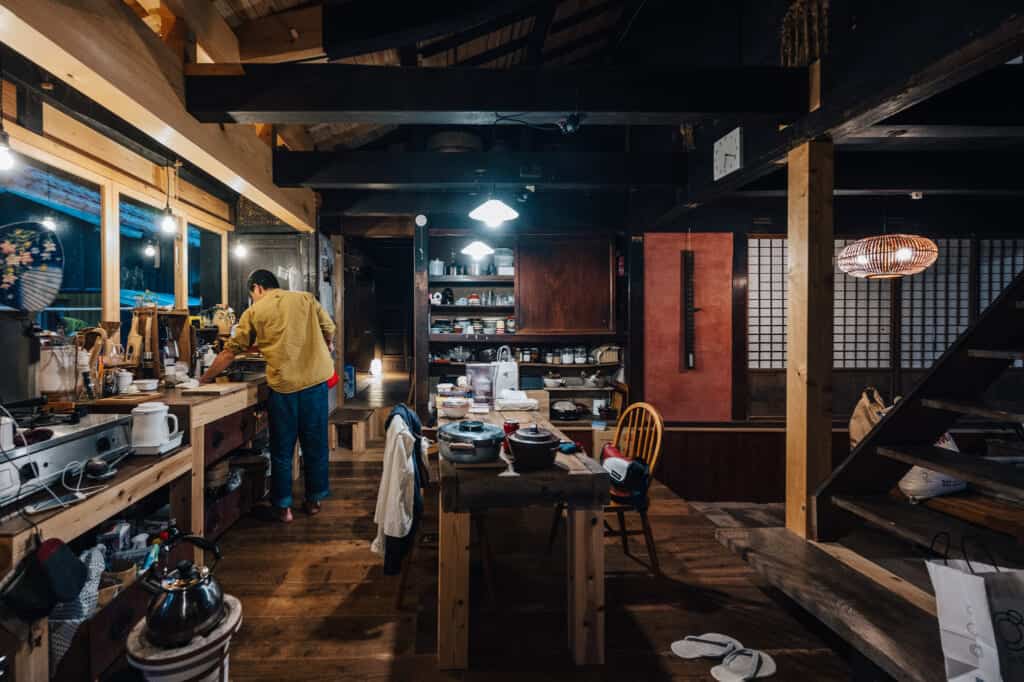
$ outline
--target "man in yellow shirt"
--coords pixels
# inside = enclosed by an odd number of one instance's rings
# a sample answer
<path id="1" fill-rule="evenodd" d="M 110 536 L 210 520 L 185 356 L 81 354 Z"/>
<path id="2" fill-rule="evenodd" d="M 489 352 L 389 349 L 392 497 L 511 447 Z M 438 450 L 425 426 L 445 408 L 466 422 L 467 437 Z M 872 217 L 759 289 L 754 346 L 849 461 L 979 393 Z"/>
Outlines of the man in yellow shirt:
<path id="1" fill-rule="evenodd" d="M 310 293 L 282 291 L 275 276 L 267 270 L 255 270 L 246 283 L 253 303 L 241 316 L 234 334 L 200 380 L 204 383 L 211 382 L 233 362 L 235 355 L 256 344 L 267 362 L 267 379 L 270 390 L 269 405 L 271 461 L 271 501 L 277 518 L 286 523 L 292 521 L 292 462 L 296 439 L 301 445 L 305 471 L 305 511 L 311 515 L 319 513 L 322 499 L 329 494 L 327 431 L 328 427 L 328 381 L 334 373 L 334 364 L 330 354 L 331 339 L 335 331 L 334 322 Z"/>

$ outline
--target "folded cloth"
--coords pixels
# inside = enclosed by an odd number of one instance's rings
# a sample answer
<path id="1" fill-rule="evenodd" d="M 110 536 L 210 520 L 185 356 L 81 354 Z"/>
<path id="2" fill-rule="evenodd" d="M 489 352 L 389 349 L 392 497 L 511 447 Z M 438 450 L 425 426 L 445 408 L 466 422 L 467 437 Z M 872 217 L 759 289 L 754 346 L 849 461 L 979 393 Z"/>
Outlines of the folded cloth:
<path id="1" fill-rule="evenodd" d="M 532 411 L 538 409 L 539 405 L 537 399 L 513 400 L 507 400 L 503 398 L 499 398 L 495 400 L 495 409 L 499 411 Z"/>

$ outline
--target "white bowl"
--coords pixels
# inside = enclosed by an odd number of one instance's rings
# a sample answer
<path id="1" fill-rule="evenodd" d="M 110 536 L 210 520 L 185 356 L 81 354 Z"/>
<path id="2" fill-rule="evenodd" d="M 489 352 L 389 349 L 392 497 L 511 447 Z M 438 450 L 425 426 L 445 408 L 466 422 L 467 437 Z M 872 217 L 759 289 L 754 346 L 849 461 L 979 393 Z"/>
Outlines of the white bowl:
<path id="1" fill-rule="evenodd" d="M 543 379 L 545 388 L 556 388 L 564 386 L 564 379 L 551 379 L 546 377 Z"/>
<path id="2" fill-rule="evenodd" d="M 440 413 L 442 417 L 453 419 L 460 419 L 466 416 L 470 407 L 470 401 L 464 398 L 457 398 L 453 397 L 444 399 L 441 404 Z"/>
<path id="3" fill-rule="evenodd" d="M 141 379 L 133 381 L 133 385 L 137 387 L 141 391 L 154 391 L 158 388 L 159 380 L 155 379 Z"/>

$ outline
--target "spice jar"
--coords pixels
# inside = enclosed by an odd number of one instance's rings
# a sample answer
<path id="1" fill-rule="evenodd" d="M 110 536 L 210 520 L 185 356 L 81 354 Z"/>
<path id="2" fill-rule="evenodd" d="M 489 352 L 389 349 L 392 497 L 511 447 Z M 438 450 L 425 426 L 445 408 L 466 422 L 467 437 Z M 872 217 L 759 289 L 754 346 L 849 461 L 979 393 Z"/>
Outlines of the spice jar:
<path id="1" fill-rule="evenodd" d="M 580 365 L 587 364 L 588 355 L 588 351 L 586 347 L 582 346 L 575 347 L 574 358 L 574 363 Z"/>
<path id="2" fill-rule="evenodd" d="M 547 351 L 545 354 L 545 364 L 555 364 L 555 360 L 556 354 L 552 351 Z"/>
<path id="3" fill-rule="evenodd" d="M 574 352 L 571 347 L 567 347 L 562 349 L 561 354 L 561 360 L 562 364 L 574 364 Z"/>

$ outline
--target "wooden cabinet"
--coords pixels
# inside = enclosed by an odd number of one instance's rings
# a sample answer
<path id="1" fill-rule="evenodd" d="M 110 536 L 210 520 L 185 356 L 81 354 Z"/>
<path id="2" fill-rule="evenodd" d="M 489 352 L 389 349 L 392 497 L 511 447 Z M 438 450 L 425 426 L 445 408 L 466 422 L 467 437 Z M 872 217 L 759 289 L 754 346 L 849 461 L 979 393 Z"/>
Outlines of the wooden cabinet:
<path id="1" fill-rule="evenodd" d="M 607 236 L 589 238 L 569 237 L 520 238 L 518 244 L 518 265 L 516 273 L 516 285 L 520 331 L 527 333 L 606 333 L 614 331 L 614 273 L 612 244 Z"/>

